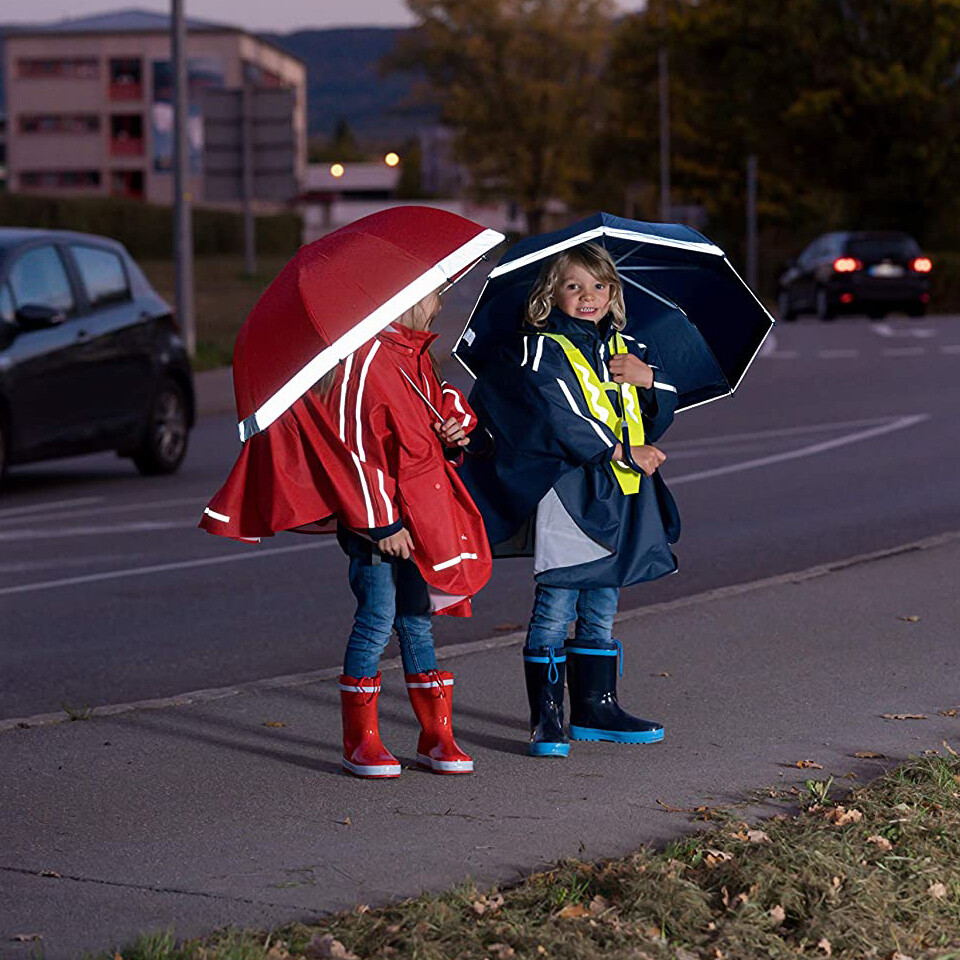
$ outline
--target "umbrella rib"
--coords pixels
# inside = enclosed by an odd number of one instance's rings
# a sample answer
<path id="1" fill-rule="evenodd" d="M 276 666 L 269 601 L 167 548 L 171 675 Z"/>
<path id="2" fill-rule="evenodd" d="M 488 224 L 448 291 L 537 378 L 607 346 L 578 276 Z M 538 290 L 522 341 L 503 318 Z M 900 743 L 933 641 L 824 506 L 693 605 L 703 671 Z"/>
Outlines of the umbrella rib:
<path id="1" fill-rule="evenodd" d="M 686 314 L 679 305 L 645 287 L 629 277 L 623 277 L 623 280 L 638 289 L 671 308 L 677 310 L 686 317 Z"/>

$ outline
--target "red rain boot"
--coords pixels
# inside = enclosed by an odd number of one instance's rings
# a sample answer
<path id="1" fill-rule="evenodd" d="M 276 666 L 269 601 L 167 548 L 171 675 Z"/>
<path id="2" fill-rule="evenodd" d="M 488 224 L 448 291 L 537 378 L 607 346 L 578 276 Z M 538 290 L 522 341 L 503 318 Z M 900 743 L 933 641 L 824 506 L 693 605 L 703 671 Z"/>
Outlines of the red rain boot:
<path id="1" fill-rule="evenodd" d="M 417 757 L 418 765 L 440 774 L 457 774 L 473 772 L 473 760 L 459 748 L 454 739 L 452 725 L 452 695 L 453 677 L 451 673 L 432 670 L 424 673 L 405 675 L 408 693 L 416 715 L 422 729 L 418 742 Z"/>
<path id="2" fill-rule="evenodd" d="M 401 767 L 398 761 L 383 745 L 380 739 L 377 714 L 377 703 L 381 685 L 381 676 L 379 672 L 374 678 L 353 678 L 346 675 L 340 676 L 344 752 L 341 762 L 346 771 L 360 778 L 391 778 L 400 776 Z"/>

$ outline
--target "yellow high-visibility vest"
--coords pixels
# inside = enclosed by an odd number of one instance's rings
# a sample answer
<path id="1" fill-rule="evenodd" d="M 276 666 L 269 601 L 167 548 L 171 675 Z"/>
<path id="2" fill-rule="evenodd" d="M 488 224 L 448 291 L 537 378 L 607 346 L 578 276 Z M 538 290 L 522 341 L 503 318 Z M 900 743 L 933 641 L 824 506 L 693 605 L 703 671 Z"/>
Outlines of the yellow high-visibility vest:
<path id="1" fill-rule="evenodd" d="M 631 384 L 621 384 L 611 381 L 601 381 L 581 351 L 564 335 L 552 333 L 537 334 L 552 339 L 561 347 L 579 384 L 589 411 L 598 420 L 605 424 L 622 442 L 623 432 L 623 419 L 609 397 L 608 391 L 615 391 L 620 398 L 626 420 L 629 428 L 631 445 L 638 446 L 645 443 L 640 403 L 636 387 Z M 614 474 L 623 492 L 628 495 L 638 492 L 642 475 L 621 462 L 612 462 Z M 621 335 L 616 332 L 608 342 L 611 356 L 627 352 L 626 345 Z"/>

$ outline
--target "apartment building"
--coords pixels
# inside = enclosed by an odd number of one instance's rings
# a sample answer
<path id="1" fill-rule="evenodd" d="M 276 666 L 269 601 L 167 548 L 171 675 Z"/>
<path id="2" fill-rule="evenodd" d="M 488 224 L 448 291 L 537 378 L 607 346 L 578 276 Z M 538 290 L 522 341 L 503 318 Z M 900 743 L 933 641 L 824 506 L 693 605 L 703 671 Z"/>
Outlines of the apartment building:
<path id="1" fill-rule="evenodd" d="M 118 196 L 170 204 L 173 199 L 173 96 L 169 16 L 146 11 L 130 10 L 11 31 L 5 36 L 4 61 L 6 96 L 7 181 L 10 192 L 87 196 Z M 187 19 L 188 124 L 190 189 L 195 200 L 207 200 L 204 178 L 204 91 L 241 89 L 245 82 L 253 88 L 285 88 L 293 91 L 292 138 L 296 180 L 302 180 L 306 167 L 306 70 L 303 62 L 273 44 L 234 26 Z"/>

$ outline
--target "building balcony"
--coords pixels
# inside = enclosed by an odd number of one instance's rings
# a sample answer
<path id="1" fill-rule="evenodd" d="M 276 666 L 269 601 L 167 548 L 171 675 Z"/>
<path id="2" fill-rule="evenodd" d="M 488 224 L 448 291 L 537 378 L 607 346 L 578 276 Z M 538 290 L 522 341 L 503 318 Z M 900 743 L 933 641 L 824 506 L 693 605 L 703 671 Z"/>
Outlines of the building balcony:
<path id="1" fill-rule="evenodd" d="M 143 86 L 141 82 L 121 81 L 112 81 L 109 86 L 109 99 L 112 101 L 140 101 L 143 97 Z"/>
<path id="2" fill-rule="evenodd" d="M 144 155 L 144 141 L 142 138 L 122 137 L 115 137 L 110 139 L 110 155 L 113 157 L 140 157 Z"/>

